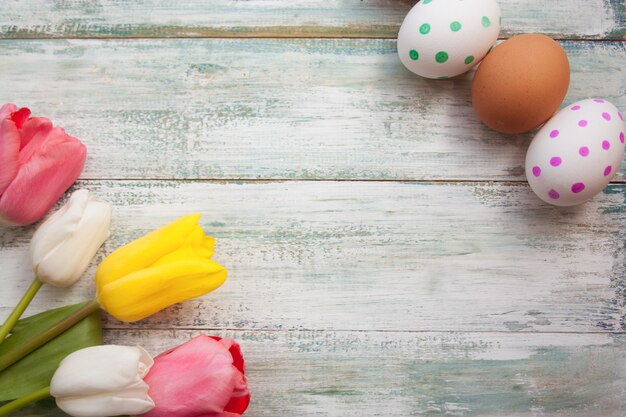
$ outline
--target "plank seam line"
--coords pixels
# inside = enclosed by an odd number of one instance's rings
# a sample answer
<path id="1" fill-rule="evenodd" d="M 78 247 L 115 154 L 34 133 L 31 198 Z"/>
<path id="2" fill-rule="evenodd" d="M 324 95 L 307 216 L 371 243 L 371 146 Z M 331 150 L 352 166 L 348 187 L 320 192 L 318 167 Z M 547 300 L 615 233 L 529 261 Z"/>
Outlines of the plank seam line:
<path id="1" fill-rule="evenodd" d="M 404 183 L 427 184 L 471 184 L 482 185 L 486 184 L 501 185 L 528 185 L 528 182 L 523 180 L 504 180 L 500 181 L 496 180 L 450 180 L 390 179 L 317 179 L 305 178 L 301 179 L 285 178 L 270 178 L 266 179 L 252 178 L 165 178 L 161 179 L 157 178 L 79 178 L 80 181 L 89 182 L 102 182 L 106 181 L 121 182 L 127 181 L 142 182 L 169 182 L 192 183 L 204 182 L 229 183 L 276 183 L 299 182 L 345 182 L 368 183 Z M 626 180 L 622 181 L 613 181 L 608 185 L 621 186 L 626 184 Z"/>
<path id="2" fill-rule="evenodd" d="M 413 334 L 436 333 L 457 334 L 461 333 L 466 334 L 504 334 L 527 335 L 548 335 L 552 334 L 565 335 L 613 335 L 617 336 L 626 335 L 626 330 L 620 331 L 526 331 L 484 330 L 475 330 L 471 331 L 459 330 L 387 330 L 381 329 L 367 330 L 361 329 L 357 330 L 343 329 L 274 329 L 252 328 L 187 327 L 188 326 L 162 328 L 156 327 L 143 327 L 139 328 L 127 327 L 108 327 L 104 326 L 102 330 L 111 331 L 215 331 L 256 332 L 281 333 L 302 333 L 306 332 L 315 333 L 402 333 Z"/>
<path id="3" fill-rule="evenodd" d="M 89 36 L 41 37 L 4 37 L 0 36 L 0 41 L 25 41 L 48 40 L 52 41 L 63 40 L 99 40 L 104 41 L 127 40 L 156 40 L 207 39 L 230 40 L 260 39 L 271 40 L 308 39 L 313 40 L 317 39 L 321 40 L 332 39 L 361 40 L 396 40 L 398 37 L 362 36 L 320 36 L 315 36 L 121 36 L 117 37 L 111 36 L 107 37 Z M 594 38 L 552 38 L 557 41 L 568 42 L 586 42 L 609 43 L 626 43 L 626 39 Z M 500 42 L 511 38 L 510 37 L 498 38 Z"/>

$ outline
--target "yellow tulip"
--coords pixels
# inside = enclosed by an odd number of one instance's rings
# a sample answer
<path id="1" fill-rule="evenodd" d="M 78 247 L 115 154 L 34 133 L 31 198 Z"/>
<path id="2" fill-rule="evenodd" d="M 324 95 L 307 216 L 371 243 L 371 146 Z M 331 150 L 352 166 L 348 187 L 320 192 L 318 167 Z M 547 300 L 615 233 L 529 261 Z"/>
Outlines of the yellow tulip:
<path id="1" fill-rule="evenodd" d="M 198 223 L 199 213 L 185 216 L 118 249 L 109 255 L 100 265 L 96 272 L 97 299 L 104 310 L 121 321 L 132 322 L 145 318 L 167 307 L 182 301 L 200 296 L 216 289 L 225 281 L 227 274 L 226 269 L 210 259 L 213 254 L 215 241 L 212 237 L 206 236 Z"/>

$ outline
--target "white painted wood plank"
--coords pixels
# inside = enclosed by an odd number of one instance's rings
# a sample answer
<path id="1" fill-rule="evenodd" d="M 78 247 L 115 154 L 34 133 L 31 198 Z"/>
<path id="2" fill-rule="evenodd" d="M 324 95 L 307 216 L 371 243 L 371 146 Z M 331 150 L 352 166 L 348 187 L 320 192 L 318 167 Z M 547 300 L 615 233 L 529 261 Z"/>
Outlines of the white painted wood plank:
<path id="1" fill-rule="evenodd" d="M 190 211 L 203 213 L 202 226 L 219 240 L 215 258 L 230 270 L 229 280 L 216 292 L 167 310 L 143 322 L 142 328 L 293 329 L 319 330 L 587 332 L 624 331 L 626 283 L 624 209 L 626 186 L 614 186 L 583 207 L 558 210 L 539 201 L 525 185 L 312 182 L 236 183 L 133 181 L 101 181 L 80 183 L 115 206 L 112 234 L 97 259 L 127 242 Z M 13 283 L 0 287 L 0 318 L 5 316 L 31 280 L 26 249 L 33 229 L 0 229 L 0 281 Z M 71 290 L 44 289 L 30 311 L 34 312 L 93 297 L 93 266 L 84 279 Z M 107 328 L 116 328 L 120 324 L 108 319 Z"/>
<path id="2" fill-rule="evenodd" d="M 396 56 L 394 40 L 259 40 L 175 39 L 169 40 L 136 40 L 0 41 L 0 99 L 30 106 L 36 114 L 47 115 L 71 133 L 84 140 L 90 153 L 83 178 L 219 178 L 350 179 L 525 180 L 523 165 L 527 144 L 532 135 L 504 136 L 483 126 L 474 114 L 470 101 L 471 74 L 454 80 L 436 81 L 422 79 L 406 71 Z M 564 42 L 572 67 L 572 81 L 566 103 L 594 96 L 607 98 L 626 111 L 626 44 L 611 42 Z"/>
<path id="3" fill-rule="evenodd" d="M 61 2 L 52 0 L 0 1 L 0 37 L 11 38 L 84 37 L 325 37 L 382 37 L 395 38 L 402 20 L 416 1 L 404 0 L 259 0 L 247 1 L 225 0 L 193 0 L 189 1 L 153 0 L 134 1 L 116 0 L 65 0 Z M 624 25 L 626 14 L 622 0 L 563 0 L 559 1 L 541 0 L 499 0 L 503 13 L 503 36 L 519 33 L 539 32 L 562 38 L 622 39 L 626 32 Z"/>
<path id="4" fill-rule="evenodd" d="M 221 336 L 234 338 L 241 343 L 245 358 L 252 401 L 246 416 L 253 417 L 298 416 L 359 417 L 449 416 L 484 417 L 506 416 L 519 417 L 622 417 L 626 412 L 626 339 L 623 335 L 460 333 L 332 332 L 270 332 L 228 331 L 217 333 Z M 127 329 L 105 333 L 108 343 L 146 346 L 152 354 L 180 344 L 201 332 L 195 331 L 152 331 Z M 22 415 L 53 415 L 40 407 Z"/>

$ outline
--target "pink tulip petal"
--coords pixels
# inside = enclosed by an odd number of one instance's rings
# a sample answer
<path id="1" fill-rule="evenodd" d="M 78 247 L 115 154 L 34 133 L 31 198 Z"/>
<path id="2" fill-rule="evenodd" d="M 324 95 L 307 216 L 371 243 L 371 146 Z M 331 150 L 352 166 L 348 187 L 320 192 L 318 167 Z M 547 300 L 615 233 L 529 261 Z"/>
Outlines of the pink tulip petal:
<path id="1" fill-rule="evenodd" d="M 49 119 L 42 117 L 34 117 L 30 118 L 25 122 L 20 131 L 21 139 L 21 147 L 22 149 L 28 145 L 35 136 L 45 138 L 49 133 L 52 129 L 52 123 Z"/>
<path id="2" fill-rule="evenodd" d="M 54 128 L 44 137 L 35 136 L 19 154 L 19 170 L 13 181 L 5 190 L 0 197 L 0 214 L 6 222 L 16 225 L 24 225 L 33 223 L 41 218 L 51 209 L 61 196 L 76 180 L 82 171 L 86 157 L 86 148 L 80 141 L 65 134 L 62 128 Z"/>
<path id="3" fill-rule="evenodd" d="M 23 139 L 18 162 L 19 162 L 20 166 L 24 165 L 37 154 L 41 154 L 46 147 L 55 146 L 63 142 L 72 140 L 77 141 L 77 139 L 69 137 L 62 128 L 54 128 L 46 131 L 46 124 L 41 124 L 39 129 L 35 129 L 36 126 L 29 126 L 27 133 L 31 136 L 27 142 Z"/>
<path id="4" fill-rule="evenodd" d="M 0 194 L 1 196 L 17 174 L 18 170 L 18 158 L 20 146 L 20 136 L 14 122 L 8 119 L 0 120 Z"/>
<path id="5" fill-rule="evenodd" d="M 226 406 L 224 409 L 225 412 L 233 413 L 237 415 L 243 414 L 248 407 L 250 402 L 250 394 L 243 397 L 231 398 L 230 402 Z"/>
<path id="6" fill-rule="evenodd" d="M 211 338 L 221 343 L 228 349 L 231 354 L 233 358 L 233 364 L 242 374 L 245 373 L 245 365 L 241 349 L 238 343 L 232 339 L 225 339 L 215 336 L 208 336 Z"/>
<path id="7" fill-rule="evenodd" d="M 27 108 L 21 108 L 13 113 L 12 112 L 11 118 L 19 130 L 20 129 L 21 129 L 24 124 L 28 119 L 31 113 L 29 109 Z"/>
<path id="8" fill-rule="evenodd" d="M 0 121 L 10 117 L 12 113 L 14 113 L 17 109 L 16 105 L 11 103 L 8 103 L 0 107 Z"/>
<path id="9" fill-rule="evenodd" d="M 224 339 L 214 336 L 210 337 L 220 342 L 228 349 L 232 356 L 233 360 L 233 366 L 235 366 L 239 372 L 240 377 L 231 398 L 230 402 L 225 406 L 224 410 L 228 412 L 242 414 L 248 407 L 250 400 L 250 395 L 247 386 L 247 381 L 244 375 L 245 371 L 245 364 L 240 346 L 233 339 Z"/>
<path id="10" fill-rule="evenodd" d="M 201 335 L 178 347 L 170 350 L 156 357 L 154 365 L 144 379 L 150 387 L 149 394 L 156 404 L 155 408 L 141 416 L 148 417 L 196 417 L 239 416 L 245 409 L 249 400 L 245 377 L 234 364 L 230 349 L 236 346 L 235 350 L 240 353 L 238 345 L 230 339 L 217 339 Z M 239 360 L 243 367 L 243 359 Z"/>

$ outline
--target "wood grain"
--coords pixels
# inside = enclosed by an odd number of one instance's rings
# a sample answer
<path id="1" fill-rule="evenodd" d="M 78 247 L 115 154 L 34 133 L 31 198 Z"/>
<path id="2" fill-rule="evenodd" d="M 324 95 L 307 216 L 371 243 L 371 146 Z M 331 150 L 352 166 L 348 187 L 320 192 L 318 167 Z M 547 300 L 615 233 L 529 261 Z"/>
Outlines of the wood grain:
<path id="1" fill-rule="evenodd" d="M 462 333 L 345 332 L 221 331 L 217 335 L 234 338 L 241 343 L 247 366 L 246 371 L 252 395 L 251 405 L 246 417 L 308 416 L 401 417 L 405 416 L 528 417 L 622 417 L 626 409 L 623 393 L 626 388 L 626 336 L 620 335 Z M 107 331 L 108 342 L 131 345 L 145 345 L 154 354 L 178 345 L 201 332 L 197 331 L 152 331 L 127 329 Z M 48 403 L 30 409 L 21 416 L 54 416 Z"/>
<path id="2" fill-rule="evenodd" d="M 219 240 L 215 259 L 230 269 L 228 282 L 212 294 L 174 306 L 132 326 L 105 318 L 107 343 L 142 345 L 155 354 L 203 332 L 238 339 L 244 349 L 253 401 L 247 417 L 302 416 L 623 417 L 626 413 L 626 296 L 625 168 L 603 193 L 581 208 L 557 209 L 538 201 L 524 182 L 523 160 L 531 134 L 505 137 L 482 126 L 473 114 L 469 97 L 472 74 L 446 81 L 427 81 L 408 73 L 397 60 L 394 38 L 414 0 L 137 0 L 0 0 L 0 101 L 30 106 L 36 114 L 47 116 L 86 143 L 90 153 L 83 179 L 78 183 L 114 205 L 112 234 L 81 281 L 70 290 L 43 288 L 26 314 L 94 297 L 92 278 L 96 265 L 112 250 L 186 213 L 203 212 L 202 226 Z M 603 97 L 626 110 L 626 9 L 622 0 L 500 0 L 504 18 L 501 38 L 537 31 L 561 40 L 572 66 L 572 83 L 565 104 L 587 97 Z M 12 229 L 0 227 L 0 283 L 0 317 L 4 318 L 32 279 L 27 247 L 35 227 Z M 62 416 L 50 400 L 18 413 L 22 416 Z"/>
<path id="3" fill-rule="evenodd" d="M 0 88 L 2 100 L 30 106 L 36 114 L 45 115 L 85 142 L 90 153 L 83 179 L 162 179 L 179 178 L 254 179 L 365 179 L 525 181 L 523 164 L 530 135 L 504 136 L 481 125 L 470 104 L 471 74 L 453 80 L 437 81 L 423 79 L 406 71 L 395 54 L 395 40 L 263 40 L 173 39 L 169 40 L 118 40 L 0 41 Z M 563 42 L 572 66 L 572 82 L 565 104 L 588 97 L 603 97 L 626 110 L 626 44 L 611 42 Z"/>
<path id="4" fill-rule="evenodd" d="M 262 0 L 247 1 L 225 0 L 200 0 L 182 1 L 160 0 L 127 1 L 123 0 L 14 0 L 0 2 L 0 38 L 57 38 L 212 37 L 304 37 L 395 38 L 405 16 L 416 1 L 412 0 Z M 623 0 L 563 0 L 559 1 L 527 0 L 499 0 L 503 15 L 503 38 L 518 33 L 540 32 L 561 39 L 623 39 L 626 34 L 626 12 Z"/>
<path id="5" fill-rule="evenodd" d="M 524 185 L 319 182 L 225 182 L 98 181 L 80 183 L 115 206 L 112 233 L 95 262 L 118 247 L 188 212 L 203 212 L 202 226 L 219 240 L 215 258 L 230 270 L 230 278 L 222 288 L 200 299 L 188 301 L 142 322 L 141 328 L 175 329 L 179 328 L 325 330 L 576 332 L 624 332 L 626 274 L 624 261 L 626 232 L 623 226 L 626 187 L 615 185 L 581 208 L 561 210 L 544 204 Z M 31 281 L 27 247 L 33 228 L 0 230 L 0 281 L 16 284 L 0 287 L 1 317 L 7 316 L 10 307 Z M 70 290 L 44 289 L 29 311 L 35 312 L 93 297 L 93 266 L 84 279 Z M 126 327 L 110 319 L 106 328 Z"/>

